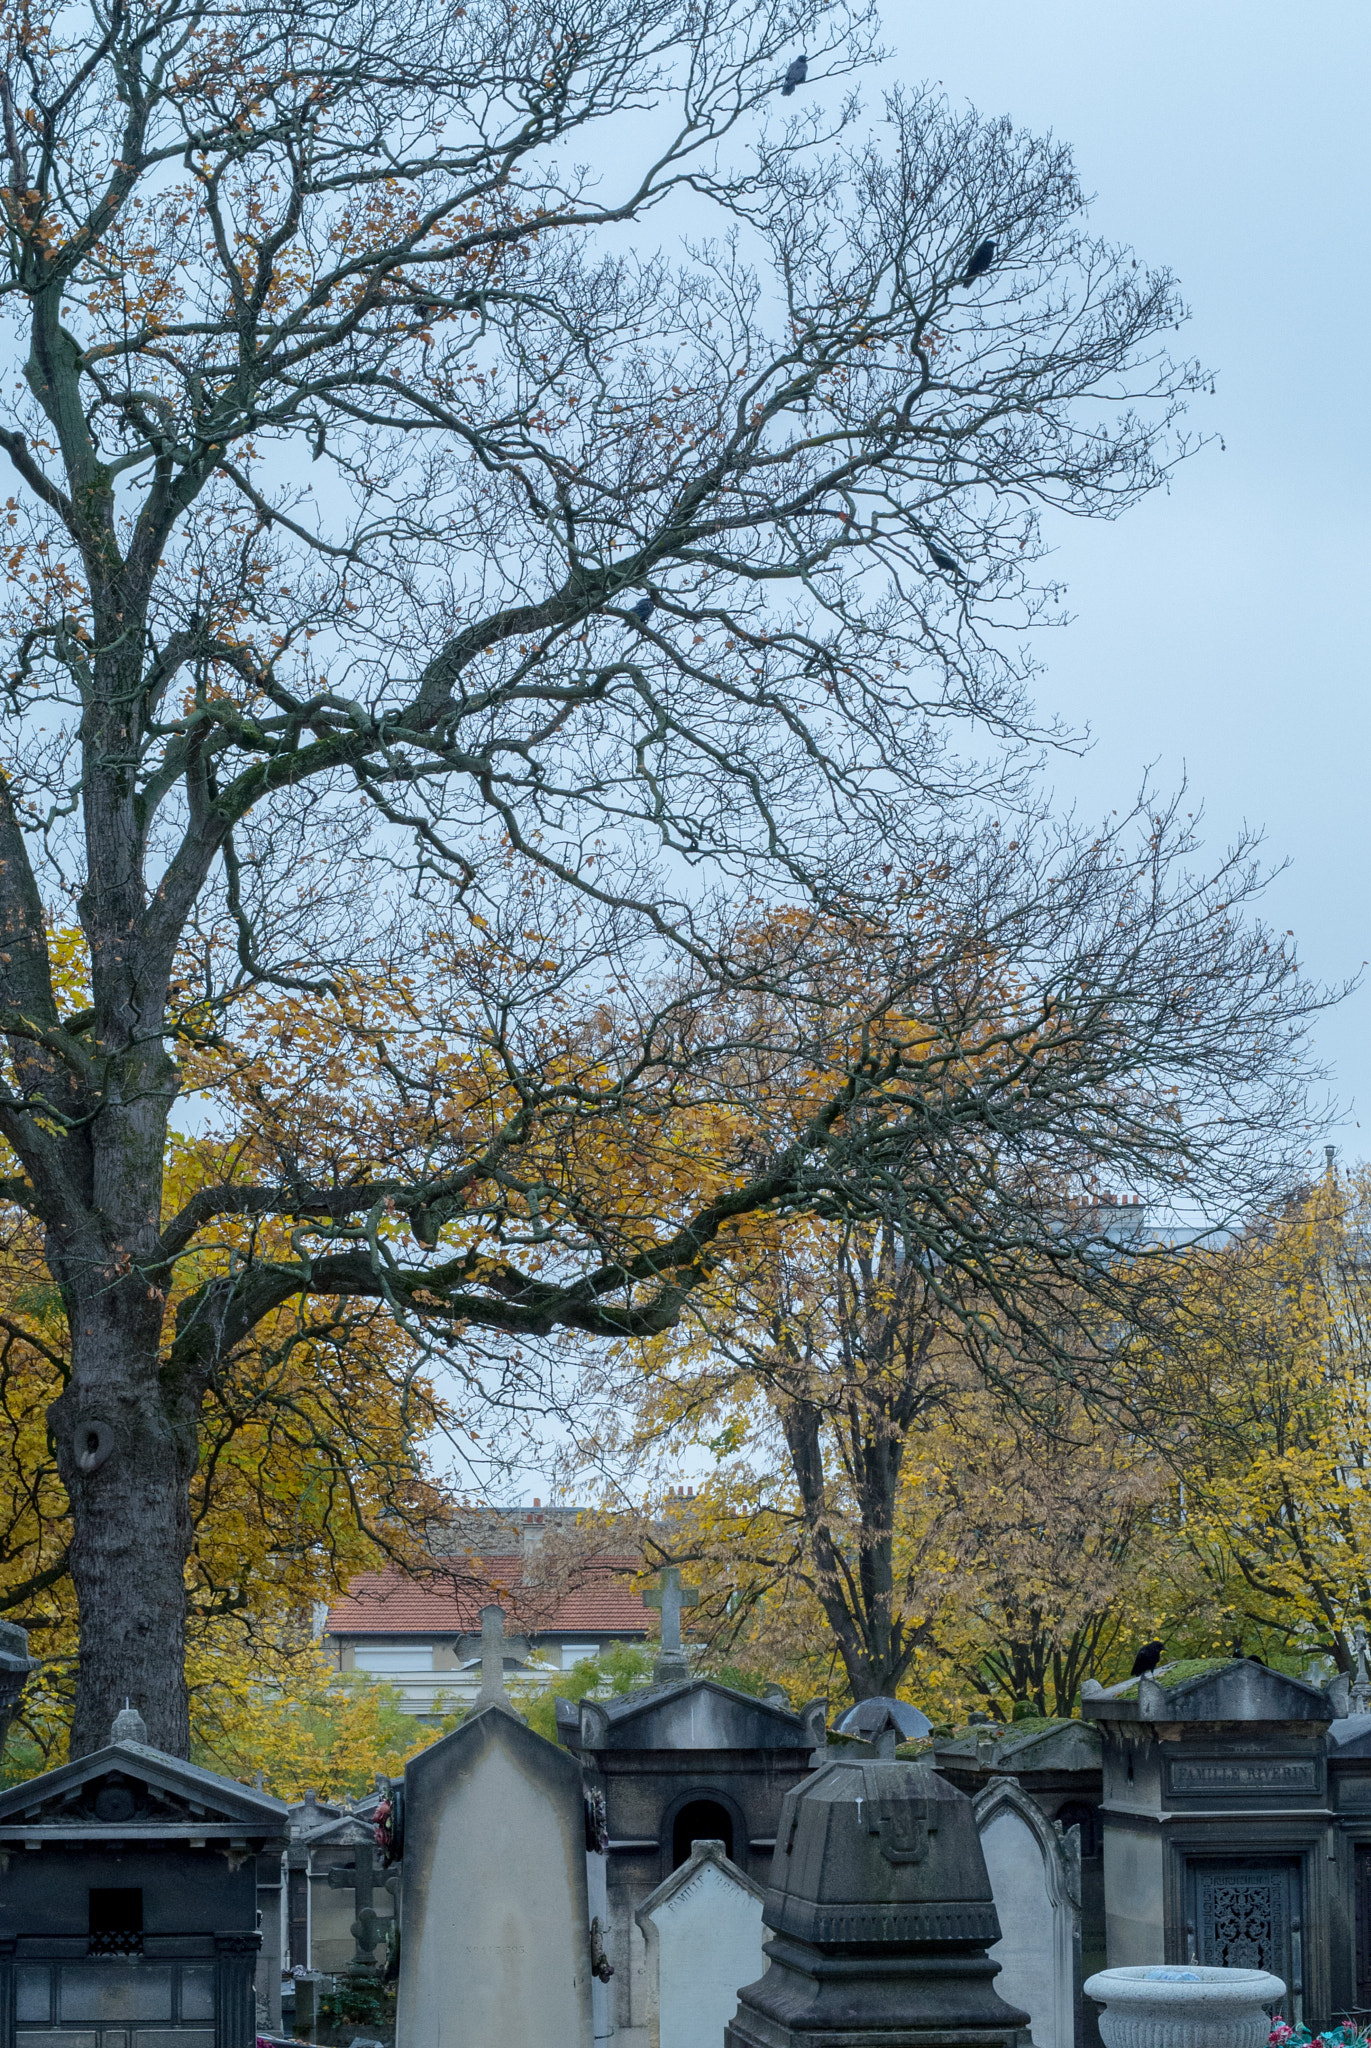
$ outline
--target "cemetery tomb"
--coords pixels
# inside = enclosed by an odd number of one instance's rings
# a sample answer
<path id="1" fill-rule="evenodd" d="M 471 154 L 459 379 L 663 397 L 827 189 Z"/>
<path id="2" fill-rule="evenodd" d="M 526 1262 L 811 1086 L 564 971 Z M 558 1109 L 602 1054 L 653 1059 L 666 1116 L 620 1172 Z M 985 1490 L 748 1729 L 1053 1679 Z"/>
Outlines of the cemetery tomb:
<path id="1" fill-rule="evenodd" d="M 608 1956 L 615 1973 L 610 1985 L 616 2048 L 648 2048 L 651 1998 L 644 1936 L 635 1914 L 661 1884 L 689 1858 L 694 1839 L 721 1840 L 730 1861 L 756 1885 L 766 1886 L 781 1806 L 787 1791 L 810 1774 L 816 1742 L 823 1740 L 824 1704 L 816 1701 L 800 1715 L 774 1699 L 757 1699 L 701 1678 L 683 1683 L 646 1688 L 603 1701 L 558 1702 L 558 1740 L 583 1763 L 587 1787 L 604 1797 L 608 1831 Z"/>
<path id="2" fill-rule="evenodd" d="M 396 2033 L 400 2048 L 593 2048 L 591 1928 L 587 1882 L 587 1818 L 581 1769 L 575 1757 L 526 1728 L 503 1697 L 500 1632 L 486 1627 L 482 1695 L 491 1702 L 405 1766 L 401 1915 L 401 1952 Z"/>
<path id="3" fill-rule="evenodd" d="M 1103 1854 L 1101 1737 L 1095 1724 L 1074 1720 L 1034 1717 L 1002 1725 L 986 1724 L 934 1743 L 934 1761 L 939 1772 L 974 1799 L 1007 1778 L 1016 1782 L 1045 1818 L 1069 1835 L 1074 1828 L 1079 1845 L 1081 1978 L 1107 1967 Z M 1088 2000 L 1078 2007 L 1080 2048 L 1100 2048 L 1097 2009 Z"/>
<path id="4" fill-rule="evenodd" d="M 141 1718 L 126 1709 L 107 1748 L 0 1793 L 0 2048 L 251 2048 L 257 2032 L 253 1977 L 260 1944 L 257 1922 L 258 1861 L 279 1866 L 288 1812 L 282 1802 L 146 1746 Z"/>
<path id="5" fill-rule="evenodd" d="M 1339 1701 L 1335 1690 L 1293 1678 L 1246 1658 L 1208 1664 L 1169 1681 L 1167 1668 L 1108 1689 L 1087 1686 L 1082 1708 L 1102 1734 L 1105 1893 L 1109 1967 L 1170 1963 L 1265 1969 L 1287 1983 L 1286 2017 L 1322 2028 L 1353 1996 L 1347 1848 L 1330 1807 L 1328 1756 Z"/>
<path id="6" fill-rule="evenodd" d="M 1002 1935 L 988 1953 L 1001 1966 L 996 1988 L 1002 1997 L 1028 2010 L 1033 2048 L 1076 2048 L 1081 2000 L 1080 1842 L 1045 1819 L 1037 1805 L 1013 1779 L 1001 1777 L 977 1795 L 973 1807 Z"/>
<path id="7" fill-rule="evenodd" d="M 729 1860 L 720 1841 L 696 1840 L 686 1861 L 637 1909 L 636 1919 L 645 1941 L 648 2048 L 717 2048 L 736 2008 L 738 1990 L 764 1972 L 762 1910 L 764 1891 Z"/>

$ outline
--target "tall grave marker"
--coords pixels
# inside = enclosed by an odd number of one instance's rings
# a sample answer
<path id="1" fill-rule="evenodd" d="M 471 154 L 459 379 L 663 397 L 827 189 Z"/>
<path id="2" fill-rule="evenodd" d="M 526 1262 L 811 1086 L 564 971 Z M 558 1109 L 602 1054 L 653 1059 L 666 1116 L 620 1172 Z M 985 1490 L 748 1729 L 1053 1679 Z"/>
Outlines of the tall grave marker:
<path id="1" fill-rule="evenodd" d="M 406 1773 L 397 2048 L 593 2048 L 592 1985 L 585 1804 L 580 1765 L 571 1755 L 526 1728 L 503 1693 L 503 1618 L 497 1606 L 482 1612 L 483 1676 L 479 1708 L 457 1729 L 407 1764 Z"/>

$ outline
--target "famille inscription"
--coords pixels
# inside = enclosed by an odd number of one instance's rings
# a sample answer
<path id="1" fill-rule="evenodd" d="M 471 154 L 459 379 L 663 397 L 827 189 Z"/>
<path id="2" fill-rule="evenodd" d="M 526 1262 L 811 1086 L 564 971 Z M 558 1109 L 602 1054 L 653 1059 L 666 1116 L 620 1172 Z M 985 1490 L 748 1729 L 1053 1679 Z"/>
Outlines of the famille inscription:
<path id="1" fill-rule="evenodd" d="M 1319 1790 L 1318 1762 L 1313 1758 L 1274 1759 L 1270 1758 L 1248 1759 L 1174 1759 L 1169 1767 L 1172 1794 L 1250 1793 L 1316 1794 Z"/>

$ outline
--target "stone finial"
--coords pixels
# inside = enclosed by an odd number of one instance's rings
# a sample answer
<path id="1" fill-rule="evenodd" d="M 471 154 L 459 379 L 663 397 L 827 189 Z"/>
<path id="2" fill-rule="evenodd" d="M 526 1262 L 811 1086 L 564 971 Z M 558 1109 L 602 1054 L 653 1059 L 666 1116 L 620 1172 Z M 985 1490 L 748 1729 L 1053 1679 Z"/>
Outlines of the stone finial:
<path id="1" fill-rule="evenodd" d="M 1367 1653 L 1367 1634 L 1365 1628 L 1359 1625 L 1353 1633 L 1352 1642 L 1356 1658 L 1349 1691 L 1350 1712 L 1361 1716 L 1371 1710 L 1371 1674 L 1368 1670 Z"/>
<path id="2" fill-rule="evenodd" d="M 112 1743 L 132 1742 L 147 1746 L 147 1730 L 145 1722 L 137 1710 L 132 1708 L 130 1700 L 126 1698 L 124 1707 L 116 1716 L 112 1725 L 110 1738 Z"/>
<path id="3" fill-rule="evenodd" d="M 681 1639 L 680 1619 L 682 1608 L 697 1606 L 700 1596 L 697 1588 L 682 1587 L 679 1568 L 672 1566 L 661 1570 L 659 1587 L 642 1593 L 644 1607 L 660 1610 L 662 1616 L 660 1651 L 654 1667 L 654 1678 L 657 1683 L 681 1682 L 690 1679 L 690 1667 Z"/>

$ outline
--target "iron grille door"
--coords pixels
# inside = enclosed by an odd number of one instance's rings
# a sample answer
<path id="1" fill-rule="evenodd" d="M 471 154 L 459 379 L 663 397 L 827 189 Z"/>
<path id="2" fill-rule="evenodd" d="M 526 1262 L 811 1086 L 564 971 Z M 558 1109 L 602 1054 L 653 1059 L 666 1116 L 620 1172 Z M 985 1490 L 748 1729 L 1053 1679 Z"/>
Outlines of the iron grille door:
<path id="1" fill-rule="evenodd" d="M 1202 1966 L 1261 1969 L 1279 1976 L 1288 1987 L 1287 2005 L 1298 2024 L 1302 2014 L 1301 1902 L 1299 1864 L 1294 1861 L 1196 1861 L 1190 1865 L 1195 1957 Z"/>

